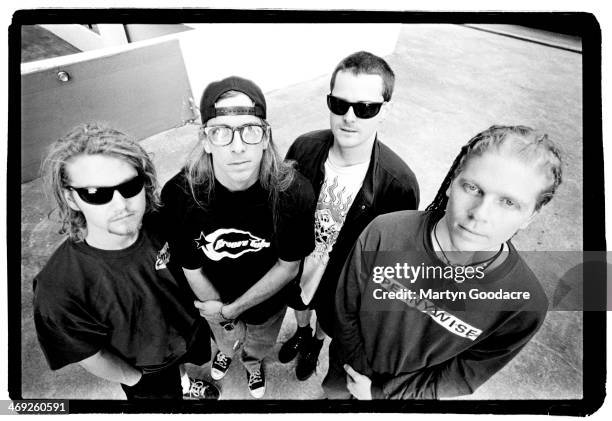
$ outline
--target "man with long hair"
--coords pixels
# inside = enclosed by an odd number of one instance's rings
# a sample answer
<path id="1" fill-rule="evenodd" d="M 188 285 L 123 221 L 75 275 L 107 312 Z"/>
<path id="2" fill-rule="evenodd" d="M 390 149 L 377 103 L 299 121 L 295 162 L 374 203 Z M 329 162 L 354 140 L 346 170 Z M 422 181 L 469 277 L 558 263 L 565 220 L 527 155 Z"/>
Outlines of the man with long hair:
<path id="1" fill-rule="evenodd" d="M 313 229 L 314 201 L 311 184 L 288 164 L 279 159 L 266 118 L 266 102 L 260 88 L 249 80 L 233 76 L 207 85 L 201 99 L 200 110 L 202 123 L 199 142 L 182 170 L 163 187 L 162 199 L 166 225 L 173 234 L 180 261 L 192 290 L 199 299 L 196 303 L 201 315 L 208 320 L 218 349 L 211 366 L 211 375 L 216 381 L 224 377 L 236 352 L 240 349 L 240 360 L 245 368 L 249 391 L 253 397 L 262 398 L 266 385 L 263 360 L 275 344 L 286 310 L 285 299 L 280 290 L 298 275 L 301 260 L 314 248 Z"/>
<path id="2" fill-rule="evenodd" d="M 55 370 L 72 363 L 77 363 L 91 373 L 101 378 L 120 383 L 129 399 L 179 398 L 183 397 L 218 398 L 219 392 L 215 387 L 201 380 L 188 378 L 181 363 L 190 362 L 202 364 L 210 358 L 209 329 L 189 304 L 191 299 L 180 286 L 183 273 L 175 263 L 167 244 L 158 236 L 154 225 L 146 222 L 159 206 L 158 186 L 152 161 L 136 141 L 121 132 L 96 123 L 89 123 L 75 128 L 55 143 L 43 164 L 43 173 L 48 193 L 56 200 L 62 225 L 60 232 L 68 236 L 34 280 L 34 320 L 40 343 L 51 369 Z"/>

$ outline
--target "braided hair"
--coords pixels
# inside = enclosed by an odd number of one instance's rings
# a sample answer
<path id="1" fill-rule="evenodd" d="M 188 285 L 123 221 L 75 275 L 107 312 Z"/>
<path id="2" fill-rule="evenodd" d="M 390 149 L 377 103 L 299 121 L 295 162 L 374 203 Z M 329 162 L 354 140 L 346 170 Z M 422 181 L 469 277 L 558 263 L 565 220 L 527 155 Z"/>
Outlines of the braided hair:
<path id="1" fill-rule="evenodd" d="M 468 143 L 463 146 L 455 159 L 441 185 L 433 201 L 427 206 L 426 211 L 431 211 L 433 220 L 440 220 L 445 212 L 448 199 L 446 192 L 454 179 L 465 166 L 471 156 L 480 156 L 492 147 L 499 148 L 503 145 L 507 145 L 516 154 L 536 164 L 545 170 L 550 181 L 550 185 L 542 191 L 536 201 L 535 211 L 537 211 L 551 200 L 562 180 L 562 163 L 560 150 L 546 135 L 526 126 L 499 126 L 495 125 L 471 138 Z"/>

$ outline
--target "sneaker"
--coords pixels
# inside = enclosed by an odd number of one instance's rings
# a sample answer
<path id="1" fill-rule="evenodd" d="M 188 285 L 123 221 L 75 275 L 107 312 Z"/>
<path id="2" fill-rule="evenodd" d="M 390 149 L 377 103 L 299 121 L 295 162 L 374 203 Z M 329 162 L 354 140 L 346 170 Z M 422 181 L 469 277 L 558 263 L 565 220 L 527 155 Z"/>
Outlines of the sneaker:
<path id="1" fill-rule="evenodd" d="M 311 329 L 298 329 L 294 335 L 286 342 L 282 346 L 279 352 L 278 358 L 281 363 L 287 363 L 293 360 L 297 355 L 300 352 L 304 349 L 304 345 L 312 336 Z"/>
<path id="2" fill-rule="evenodd" d="M 315 371 L 318 361 L 318 357 L 324 341 L 312 337 L 308 343 L 304 345 L 305 350 L 300 353 L 296 369 L 296 377 L 301 381 L 307 380 Z"/>
<path id="3" fill-rule="evenodd" d="M 183 399 L 190 400 L 199 400 L 203 399 L 216 400 L 219 398 L 220 394 L 219 390 L 212 384 L 202 379 L 197 379 L 189 377 L 190 385 L 189 390 L 183 393 Z"/>
<path id="4" fill-rule="evenodd" d="M 223 378 L 226 374 L 228 370 L 231 363 L 232 359 L 228 357 L 220 351 L 218 351 L 211 365 L 211 377 L 215 380 L 219 380 Z"/>
<path id="5" fill-rule="evenodd" d="M 261 365 L 260 368 L 251 372 L 247 372 L 248 385 L 251 396 L 258 399 L 264 397 L 266 387 L 265 376 Z"/>

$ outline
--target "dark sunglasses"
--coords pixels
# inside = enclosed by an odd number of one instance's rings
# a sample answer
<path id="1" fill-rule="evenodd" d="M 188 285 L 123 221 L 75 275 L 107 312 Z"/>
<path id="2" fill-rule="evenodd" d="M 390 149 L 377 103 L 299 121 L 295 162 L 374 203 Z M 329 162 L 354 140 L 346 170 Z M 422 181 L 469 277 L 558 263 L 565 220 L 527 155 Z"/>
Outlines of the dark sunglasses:
<path id="1" fill-rule="evenodd" d="M 329 94 L 327 97 L 327 104 L 330 111 L 337 115 L 345 115 L 348 111 L 351 106 L 356 117 L 363 119 L 367 119 L 372 118 L 378 114 L 384 102 L 348 102 Z"/>
<path id="2" fill-rule="evenodd" d="M 89 204 L 96 205 L 108 204 L 113 198 L 115 191 L 119 191 L 122 197 L 126 199 L 133 197 L 140 193 L 143 188 L 145 181 L 143 176 L 139 175 L 125 182 L 115 186 L 101 187 L 83 187 L 81 188 L 69 186 L 67 188 L 76 192 L 83 201 Z"/>

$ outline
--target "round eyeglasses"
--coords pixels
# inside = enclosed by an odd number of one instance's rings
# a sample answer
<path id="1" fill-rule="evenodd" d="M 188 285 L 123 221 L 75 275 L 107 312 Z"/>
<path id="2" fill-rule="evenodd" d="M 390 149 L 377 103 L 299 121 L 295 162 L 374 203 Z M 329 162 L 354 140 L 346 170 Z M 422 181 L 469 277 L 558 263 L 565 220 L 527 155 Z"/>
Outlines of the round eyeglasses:
<path id="1" fill-rule="evenodd" d="M 269 126 L 260 124 L 250 123 L 235 127 L 224 125 L 204 126 L 203 130 L 208 139 L 213 145 L 220 146 L 226 146 L 232 143 L 235 131 L 239 131 L 241 140 L 246 144 L 257 144 L 261 142 L 268 131 Z"/>

